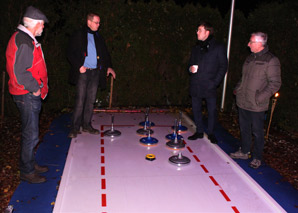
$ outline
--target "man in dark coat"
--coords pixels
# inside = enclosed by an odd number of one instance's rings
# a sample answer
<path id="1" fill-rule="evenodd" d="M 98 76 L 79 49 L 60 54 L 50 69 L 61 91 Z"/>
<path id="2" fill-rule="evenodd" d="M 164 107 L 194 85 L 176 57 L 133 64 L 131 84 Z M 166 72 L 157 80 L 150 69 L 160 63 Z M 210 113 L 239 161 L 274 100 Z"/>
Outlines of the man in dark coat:
<path id="1" fill-rule="evenodd" d="M 216 90 L 224 77 L 227 70 L 227 61 L 226 50 L 224 46 L 215 41 L 213 37 L 214 30 L 211 24 L 207 22 L 201 22 L 198 26 L 197 35 L 198 41 L 198 45 L 193 48 L 191 54 L 189 65 L 190 79 L 190 93 L 192 100 L 192 107 L 196 128 L 196 133 L 188 138 L 190 140 L 195 140 L 199 138 L 203 138 L 204 134 L 202 110 L 202 102 L 204 98 L 207 104 L 208 116 L 208 139 L 213 143 L 217 143 L 217 139 L 214 135 L 214 127 L 216 120 Z"/>
<path id="2" fill-rule="evenodd" d="M 111 73 L 114 79 L 116 75 L 112 67 L 110 56 L 103 38 L 98 31 L 100 24 L 100 18 L 98 14 L 92 13 L 87 14 L 87 26 L 85 26 L 71 37 L 67 53 L 67 57 L 71 65 L 72 69 L 70 73 L 70 83 L 76 84 L 76 98 L 72 120 L 71 130 L 68 136 L 71 138 L 75 138 L 80 133 L 80 127 L 82 127 L 82 131 L 92 134 L 99 134 L 99 130 L 92 127 L 91 122 L 93 108 L 99 84 L 101 88 L 106 88 L 106 77 Z"/>

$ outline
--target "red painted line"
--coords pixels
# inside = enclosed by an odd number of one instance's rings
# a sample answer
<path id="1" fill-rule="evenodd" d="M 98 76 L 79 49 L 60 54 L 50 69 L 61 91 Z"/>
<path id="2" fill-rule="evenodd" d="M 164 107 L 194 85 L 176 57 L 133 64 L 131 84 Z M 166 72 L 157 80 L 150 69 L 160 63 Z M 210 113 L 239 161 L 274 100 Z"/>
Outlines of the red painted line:
<path id="1" fill-rule="evenodd" d="M 188 146 L 187 145 L 187 149 L 188 149 L 190 153 L 193 153 L 192 149 Z"/>
<path id="2" fill-rule="evenodd" d="M 102 179 L 101 181 L 102 187 L 101 186 L 102 189 L 106 189 L 106 179 Z"/>
<path id="3" fill-rule="evenodd" d="M 103 165 L 101 168 L 101 175 L 105 175 L 105 167 Z"/>
<path id="4" fill-rule="evenodd" d="M 216 180 L 215 180 L 213 176 L 209 176 L 209 177 L 212 181 L 214 184 L 214 185 L 219 186 L 219 185 Z"/>
<path id="5" fill-rule="evenodd" d="M 102 207 L 106 207 L 107 205 L 106 194 L 102 194 Z"/>
<path id="6" fill-rule="evenodd" d="M 197 162 L 200 162 L 199 158 L 195 155 L 193 155 L 193 156 Z"/>
<path id="7" fill-rule="evenodd" d="M 104 139 L 101 139 L 101 145 L 104 145 Z"/>
<path id="8" fill-rule="evenodd" d="M 124 124 L 122 125 L 112 125 L 115 127 L 133 127 L 137 125 L 130 125 Z M 104 127 L 111 127 L 111 124 L 107 125 L 102 125 L 102 129 Z"/>
<path id="9" fill-rule="evenodd" d="M 152 126 L 155 127 L 171 127 L 171 125 L 154 125 L 156 126 Z"/>
<path id="10" fill-rule="evenodd" d="M 185 140 L 182 141 L 184 142 L 182 143 L 187 144 Z"/>
<path id="11" fill-rule="evenodd" d="M 101 153 L 103 154 L 105 152 L 104 147 L 101 147 Z"/>
<path id="12" fill-rule="evenodd" d="M 232 206 L 232 210 L 233 209 L 235 213 L 240 213 L 240 211 L 234 206 Z"/>
<path id="13" fill-rule="evenodd" d="M 101 131 L 105 130 L 104 129 L 104 125 L 101 125 Z"/>
<path id="14" fill-rule="evenodd" d="M 209 173 L 209 172 L 204 165 L 201 165 L 202 169 L 207 173 Z"/>
<path id="15" fill-rule="evenodd" d="M 223 190 L 220 190 L 221 194 L 223 195 L 226 200 L 227 201 L 231 201 L 229 197 L 227 195 Z"/>
<path id="16" fill-rule="evenodd" d="M 101 132 L 101 137 L 104 137 L 104 132 Z"/>
<path id="17" fill-rule="evenodd" d="M 101 156 L 101 163 L 104 164 L 105 162 L 105 157 L 103 156 Z"/>

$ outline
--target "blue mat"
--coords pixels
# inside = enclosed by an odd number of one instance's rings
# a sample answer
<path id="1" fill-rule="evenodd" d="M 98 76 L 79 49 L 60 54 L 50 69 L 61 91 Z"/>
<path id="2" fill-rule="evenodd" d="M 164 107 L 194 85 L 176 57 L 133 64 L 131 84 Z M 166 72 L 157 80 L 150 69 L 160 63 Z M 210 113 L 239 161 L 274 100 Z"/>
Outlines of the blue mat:
<path id="1" fill-rule="evenodd" d="M 22 181 L 21 182 L 11 198 L 10 205 L 13 205 L 14 212 L 31 213 L 49 213 L 53 211 L 54 205 L 55 200 L 57 195 L 59 183 L 61 179 L 67 155 L 71 140 L 67 136 L 69 129 L 67 126 L 70 122 L 70 115 L 64 115 L 61 116 L 57 119 L 53 121 L 50 127 L 50 131 L 44 136 L 43 141 L 39 146 L 36 154 L 36 158 L 37 162 L 41 165 L 47 165 L 49 168 L 49 172 L 42 174 L 47 177 L 47 182 L 42 184 L 30 184 L 26 182 Z"/>
<path id="2" fill-rule="evenodd" d="M 59 182 L 60 182 L 68 151 L 71 140 L 67 136 L 69 130 L 68 126 L 70 122 L 70 114 L 66 114 L 61 116 L 52 123 L 49 131 L 45 136 L 37 151 L 36 158 L 39 164 L 49 166 L 50 171 L 44 174 L 48 179 L 46 183 L 40 184 L 29 184 L 22 181 L 14 193 L 14 194 L 9 204 L 14 206 L 14 212 L 31 213 L 49 213 L 53 211 L 54 204 L 58 190 Z M 263 165 L 257 170 L 253 169 L 248 166 L 250 160 L 234 160 L 260 185 L 288 212 L 298 212 L 298 190 L 294 189 L 288 182 L 282 182 L 282 176 L 267 165 Z M 217 123 L 215 131 L 215 134 L 219 141 L 218 145 L 227 153 L 233 152 L 238 149 L 240 142 L 231 135 Z"/>

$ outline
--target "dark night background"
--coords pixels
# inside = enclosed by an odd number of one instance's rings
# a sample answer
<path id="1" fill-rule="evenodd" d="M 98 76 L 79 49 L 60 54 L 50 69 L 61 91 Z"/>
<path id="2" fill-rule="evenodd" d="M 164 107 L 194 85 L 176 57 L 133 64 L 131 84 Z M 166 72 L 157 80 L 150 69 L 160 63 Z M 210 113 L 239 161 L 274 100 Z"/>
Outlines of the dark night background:
<path id="1" fill-rule="evenodd" d="M 50 22 L 45 28 L 43 36 L 37 39 L 42 43 L 48 69 L 50 90 L 49 95 L 43 105 L 43 112 L 53 112 L 71 108 L 74 100 L 74 87 L 68 84 L 68 75 L 69 65 L 66 59 L 65 54 L 68 39 L 74 30 L 85 24 L 85 17 L 88 11 L 95 11 L 101 14 L 102 24 L 100 30 L 105 38 L 112 57 L 113 65 L 117 75 L 117 79 L 114 83 L 113 107 L 125 107 L 134 106 L 138 107 L 151 106 L 163 107 L 175 106 L 190 107 L 190 100 L 188 93 L 188 75 L 186 69 L 191 48 L 196 42 L 196 24 L 201 20 L 207 20 L 214 24 L 216 39 L 227 44 L 231 2 L 230 0 L 219 1 L 215 0 L 168 0 L 141 1 L 137 0 L 104 0 L 100 1 L 58 0 L 47 1 L 39 0 L 5 0 L 0 2 L 1 20 L 1 58 L 1 70 L 5 71 L 5 48 L 9 38 L 22 18 L 23 12 L 28 5 L 33 5 L 41 9 L 47 16 Z M 236 83 L 240 79 L 242 63 L 249 52 L 247 42 L 252 32 L 261 31 L 268 33 L 270 50 L 280 59 L 282 66 L 282 76 L 283 84 L 280 90 L 281 95 L 276 109 L 274 122 L 284 129 L 297 129 L 297 64 L 297 48 L 293 48 L 297 41 L 297 0 L 255 0 L 245 1 L 236 0 L 230 59 L 228 82 L 225 110 L 229 112 L 234 108 L 234 98 L 232 90 Z M 6 74 L 4 98 L 4 116 L 13 116 L 17 114 L 17 110 L 7 90 L 7 76 Z M 109 98 L 109 89 L 98 93 L 98 106 L 107 107 Z M 220 104 L 222 85 L 218 90 L 218 98 Z M 3 82 L 1 75 L 1 85 Z"/>

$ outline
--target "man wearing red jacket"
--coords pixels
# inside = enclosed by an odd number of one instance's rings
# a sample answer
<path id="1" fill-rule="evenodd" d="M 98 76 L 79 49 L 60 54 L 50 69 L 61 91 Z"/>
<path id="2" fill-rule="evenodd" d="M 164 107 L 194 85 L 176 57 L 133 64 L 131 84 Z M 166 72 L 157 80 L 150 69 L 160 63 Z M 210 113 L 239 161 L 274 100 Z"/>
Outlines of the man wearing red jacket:
<path id="1" fill-rule="evenodd" d="M 37 36 L 41 36 L 44 27 L 44 23 L 49 21 L 41 11 L 36 8 L 29 6 L 26 10 L 23 19 L 23 25 L 20 24 L 15 32 L 10 39 L 6 51 L 6 68 L 9 75 L 9 81 L 8 83 L 9 91 L 13 98 L 21 114 L 22 126 L 21 157 L 20 155 L 20 179 L 32 183 L 41 183 L 46 181 L 45 177 L 38 174 L 48 171 L 48 167 L 38 165 L 35 160 L 34 153 L 34 149 L 39 141 L 39 116 L 41 108 L 41 97 L 43 100 L 47 96 L 48 90 L 48 83 L 47 70 L 42 50 L 40 45 L 35 38 Z"/>

